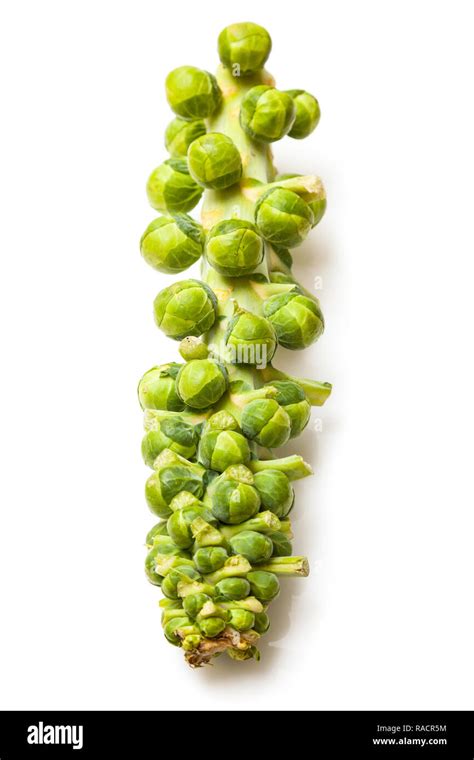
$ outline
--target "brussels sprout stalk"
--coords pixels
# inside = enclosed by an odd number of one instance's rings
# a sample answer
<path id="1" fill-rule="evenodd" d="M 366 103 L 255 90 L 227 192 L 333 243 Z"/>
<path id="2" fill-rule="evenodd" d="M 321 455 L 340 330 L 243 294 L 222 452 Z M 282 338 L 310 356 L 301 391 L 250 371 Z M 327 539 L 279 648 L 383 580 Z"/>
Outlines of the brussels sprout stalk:
<path id="1" fill-rule="evenodd" d="M 299 245 L 324 214 L 327 196 L 317 175 L 277 175 L 270 144 L 286 136 L 299 140 L 312 133 L 320 119 L 319 101 L 303 89 L 278 91 L 272 76 L 263 68 L 271 49 L 271 36 L 259 25 L 249 22 L 228 25 L 218 37 L 220 64 L 215 75 L 193 66 L 180 66 L 168 74 L 165 93 L 175 116 L 165 131 L 165 145 L 171 156 L 153 171 L 146 187 L 151 206 L 163 214 L 152 221 L 141 238 L 141 252 L 146 264 L 163 273 L 179 274 L 201 258 L 201 280 L 183 279 L 160 291 L 153 302 L 156 327 L 178 343 L 182 361 L 155 366 L 143 376 L 137 393 L 145 415 L 142 455 L 152 470 L 145 487 L 149 509 L 160 518 L 147 535 L 146 575 L 152 584 L 160 587 L 166 598 L 161 602 L 163 631 L 170 644 L 182 647 L 189 666 L 198 668 L 224 652 L 236 662 L 259 658 L 258 639 L 269 629 L 268 604 L 280 594 L 279 576 L 305 576 L 309 573 L 307 558 L 292 555 L 290 513 L 296 497 L 291 482 L 312 474 L 311 466 L 299 455 L 281 456 L 274 451 L 302 432 L 310 418 L 310 405 L 323 405 L 332 390 L 330 384 L 290 377 L 271 364 L 278 345 L 294 350 L 305 348 L 321 336 L 325 325 L 318 298 L 304 289 L 292 274 L 292 257 L 288 250 Z M 188 214 L 203 197 L 200 225 Z"/>

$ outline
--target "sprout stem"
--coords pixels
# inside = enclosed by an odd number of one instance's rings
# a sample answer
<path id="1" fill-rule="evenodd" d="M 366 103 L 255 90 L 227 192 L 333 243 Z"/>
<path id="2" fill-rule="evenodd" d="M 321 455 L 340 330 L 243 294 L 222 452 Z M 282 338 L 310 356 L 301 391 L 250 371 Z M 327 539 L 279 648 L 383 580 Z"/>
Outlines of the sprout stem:
<path id="1" fill-rule="evenodd" d="M 298 556 L 294 557 L 275 557 L 270 559 L 266 562 L 255 567 L 259 570 L 263 570 L 275 573 L 274 574 L 292 577 L 301 576 L 306 578 L 309 574 L 309 564 L 307 558 L 303 556 Z"/>
<path id="2" fill-rule="evenodd" d="M 259 460 L 253 460 L 249 463 L 249 467 L 254 473 L 270 469 L 278 470 L 285 473 L 290 480 L 297 480 L 313 474 L 313 471 L 310 465 L 304 461 L 302 457 L 298 455 L 292 455 L 279 459 Z"/>

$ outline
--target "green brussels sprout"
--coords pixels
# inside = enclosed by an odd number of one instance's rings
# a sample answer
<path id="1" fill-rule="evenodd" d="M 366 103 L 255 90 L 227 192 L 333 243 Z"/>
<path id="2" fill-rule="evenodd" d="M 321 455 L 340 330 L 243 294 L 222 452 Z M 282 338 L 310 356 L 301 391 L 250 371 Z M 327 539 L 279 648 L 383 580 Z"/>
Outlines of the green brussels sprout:
<path id="1" fill-rule="evenodd" d="M 155 537 L 160 536 L 168 536 L 167 527 L 167 521 L 159 521 L 147 532 L 145 543 L 147 547 L 152 547 L 154 542 Z"/>
<path id="2" fill-rule="evenodd" d="M 189 506 L 175 511 L 168 519 L 167 526 L 169 535 L 176 545 L 181 548 L 188 548 L 194 543 L 194 539 L 191 528 L 192 523 L 198 516 L 210 523 L 215 523 L 212 513 L 203 506 Z"/>
<path id="3" fill-rule="evenodd" d="M 208 331 L 214 324 L 217 314 L 217 299 L 211 288 L 206 284 L 198 280 L 188 279 L 173 284 L 163 289 L 156 297 L 154 303 L 154 315 L 157 326 L 169 337 L 176 340 L 181 340 L 188 335 L 197 337 Z"/>
<path id="4" fill-rule="evenodd" d="M 268 469 L 254 474 L 254 484 L 260 496 L 262 505 L 265 509 L 269 510 L 278 517 L 285 517 L 290 511 L 294 501 L 294 491 L 288 478 L 284 473 L 277 470 Z"/>
<path id="5" fill-rule="evenodd" d="M 298 436 L 305 428 L 310 418 L 311 406 L 303 389 L 298 383 L 290 380 L 272 381 L 269 385 L 277 390 L 277 392 L 274 398 L 285 410 L 290 417 L 291 425 L 290 438 Z"/>
<path id="6" fill-rule="evenodd" d="M 209 350 L 207 345 L 202 340 L 195 336 L 190 335 L 182 339 L 179 346 L 179 352 L 185 361 L 190 361 L 194 359 L 206 359 L 209 355 Z"/>
<path id="7" fill-rule="evenodd" d="M 275 574 L 267 571 L 260 571 L 252 571 L 247 574 L 247 579 L 250 583 L 252 594 L 258 599 L 262 601 L 271 601 L 278 595 L 280 588 L 279 580 Z"/>
<path id="8" fill-rule="evenodd" d="M 255 222 L 259 231 L 266 240 L 278 246 L 289 247 L 295 247 L 301 244 L 309 232 L 314 222 L 313 212 L 307 203 L 294 192 L 285 188 L 273 187 L 264 193 L 258 200 L 255 207 Z"/>
<path id="9" fill-rule="evenodd" d="M 199 614 L 206 603 L 212 602 L 212 598 L 208 595 L 201 592 L 195 594 L 191 594 L 185 597 L 183 601 L 183 607 L 185 612 L 187 616 L 191 618 L 195 618 Z"/>
<path id="10" fill-rule="evenodd" d="M 215 431 L 221 431 L 230 430 L 240 432 L 240 427 L 234 416 L 229 412 L 225 410 L 220 410 L 209 417 L 204 428 L 204 433 Z"/>
<path id="11" fill-rule="evenodd" d="M 209 360 L 196 360 L 189 362 L 181 367 L 176 380 L 176 388 L 178 395 L 185 404 L 195 409 L 204 409 L 218 402 L 227 389 L 228 383 L 228 377 L 225 368 L 216 362 Z"/>
<path id="12" fill-rule="evenodd" d="M 199 498 L 204 494 L 204 477 L 205 470 L 198 464 L 191 463 L 171 450 L 165 448 L 154 462 L 155 471 L 147 480 L 145 490 L 146 500 L 151 511 L 163 519 L 169 517 L 172 512 L 169 506 L 172 499 L 181 491 L 187 491 Z"/>
<path id="13" fill-rule="evenodd" d="M 235 219 L 221 221 L 212 228 L 207 237 L 205 252 L 206 257 L 210 265 L 221 274 L 232 277 L 238 277 L 251 274 L 262 261 L 264 254 L 264 244 L 253 223 L 247 221 Z"/>
<path id="14" fill-rule="evenodd" d="M 221 431 L 215 430 L 203 434 L 200 441 L 197 458 L 200 463 L 205 467 L 219 472 L 222 472 L 232 465 L 239 464 L 247 464 L 250 460 L 251 453 L 247 439 L 240 433 L 230 430 Z"/>
<path id="15" fill-rule="evenodd" d="M 242 175 L 242 164 L 240 154 L 232 139 L 221 133 L 207 133 L 193 142 L 189 148 L 187 156 L 189 171 L 194 180 L 205 188 L 219 190 L 227 188 L 239 181 Z"/>
<path id="16" fill-rule="evenodd" d="M 230 616 L 229 625 L 238 631 L 244 631 L 253 628 L 255 622 L 255 618 L 254 614 L 246 610 L 242 609 L 232 609 L 230 612 Z"/>
<path id="17" fill-rule="evenodd" d="M 170 571 L 163 580 L 161 588 L 166 597 L 170 599 L 178 599 L 178 593 L 177 589 L 178 585 L 181 581 L 191 580 L 200 580 L 201 576 L 197 570 L 191 566 L 187 565 L 180 565 Z"/>
<path id="18" fill-rule="evenodd" d="M 303 198 L 313 213 L 313 217 L 312 228 L 314 228 L 322 219 L 326 210 L 327 204 L 327 200 L 324 193 L 323 195 L 319 197 L 303 196 Z M 277 182 L 298 177 L 303 175 L 290 173 L 276 175 L 275 181 Z M 286 262 L 291 269 L 292 263 L 291 256 L 288 251 L 280 250 L 276 253 L 285 261 L 286 256 L 290 256 L 290 260 Z"/>
<path id="19" fill-rule="evenodd" d="M 308 200 L 307 203 L 311 210 L 313 214 L 313 218 L 312 229 L 320 222 L 324 215 L 327 207 L 327 201 L 326 197 L 323 197 L 312 200 Z"/>
<path id="20" fill-rule="evenodd" d="M 272 142 L 282 139 L 291 129 L 295 120 L 296 112 L 295 105 L 292 98 L 286 93 L 265 85 L 257 85 L 249 90 L 242 101 L 240 112 L 240 123 L 243 130 L 254 140 L 265 142 Z"/>
<path id="21" fill-rule="evenodd" d="M 240 554 L 248 559 L 251 564 L 253 564 L 267 560 L 272 556 L 273 550 L 272 540 L 267 535 L 253 531 L 244 531 L 237 534 L 230 539 L 229 543 L 234 554 Z"/>
<path id="22" fill-rule="evenodd" d="M 250 583 L 244 578 L 225 578 L 217 583 L 215 587 L 217 595 L 216 599 L 231 600 L 229 601 L 241 600 L 247 597 L 250 592 Z"/>
<path id="23" fill-rule="evenodd" d="M 255 440 L 260 445 L 267 448 L 275 448 L 283 445 L 289 440 L 291 429 L 291 421 L 289 415 L 274 399 L 264 398 L 253 400 L 244 407 L 241 422 L 244 435 L 251 440 Z"/>
<path id="24" fill-rule="evenodd" d="M 295 105 L 296 115 L 293 125 L 288 133 L 290 137 L 297 139 L 303 139 L 312 133 L 318 124 L 320 119 L 320 108 L 317 99 L 309 93 L 303 90 L 294 89 L 285 91 L 292 99 Z"/>
<path id="25" fill-rule="evenodd" d="M 140 247 L 141 253 L 146 262 L 155 269 L 165 274 L 177 274 L 185 270 L 199 259 L 203 252 L 203 231 L 200 225 L 186 214 L 176 214 L 175 218 L 169 217 L 160 217 L 156 219 L 147 227 L 140 241 Z"/>
<path id="26" fill-rule="evenodd" d="M 206 133 L 206 126 L 202 120 L 188 121 L 177 117 L 168 124 L 165 133 L 165 144 L 166 148 L 172 157 L 186 157 L 189 146 L 194 140 Z"/>
<path id="27" fill-rule="evenodd" d="M 258 512 L 260 505 L 260 498 L 257 491 L 253 486 L 254 479 L 252 473 L 244 465 L 236 465 L 228 468 L 211 485 L 212 512 L 217 519 L 224 523 L 237 524 L 252 517 Z"/>
<path id="28" fill-rule="evenodd" d="M 289 349 L 294 350 L 304 349 L 316 341 L 322 334 L 324 330 L 324 319 L 318 301 L 309 298 L 294 290 L 289 292 L 273 295 L 265 301 L 263 307 L 264 313 L 275 329 L 279 344 Z"/>
<path id="29" fill-rule="evenodd" d="M 228 553 L 224 547 L 216 546 L 218 547 L 203 547 L 198 549 L 193 556 L 193 560 L 199 572 L 205 574 L 211 573 L 221 568 L 225 563 L 228 558 Z"/>
<path id="30" fill-rule="evenodd" d="M 178 632 L 182 631 L 183 633 L 189 629 L 193 629 L 194 627 L 191 619 L 185 616 L 172 618 L 165 626 L 164 629 L 164 634 L 167 640 L 173 645 L 178 646 L 181 644 L 182 638 Z"/>
<path id="31" fill-rule="evenodd" d="M 249 364 L 261 366 L 266 366 L 271 360 L 276 350 L 277 344 L 276 333 L 272 325 L 266 318 L 250 312 L 240 311 L 230 319 L 225 335 L 225 342 L 231 353 L 230 359 L 233 364 Z"/>
<path id="32" fill-rule="evenodd" d="M 165 557 L 173 559 L 179 560 L 179 563 L 184 563 L 189 560 L 190 556 L 188 552 L 181 549 L 174 543 L 170 537 L 166 536 L 155 536 L 153 545 L 146 557 L 145 562 L 145 571 L 149 581 L 154 585 L 161 585 L 163 578 L 163 573 L 162 568 L 157 566 L 158 559 L 162 561 Z"/>
<path id="33" fill-rule="evenodd" d="M 273 545 L 272 556 L 277 556 L 278 557 L 291 555 L 292 551 L 292 544 L 287 535 L 283 532 L 277 531 L 268 535 L 271 540 Z"/>
<path id="34" fill-rule="evenodd" d="M 209 117 L 217 110 L 221 100 L 221 93 L 216 80 L 214 76 L 208 72 L 191 66 L 182 66 L 171 71 L 166 78 L 166 94 L 168 102 L 173 111 L 183 119 L 190 121 Z"/>
<path id="35" fill-rule="evenodd" d="M 200 507 L 204 504 L 193 494 L 187 491 L 180 491 L 171 501 L 169 506 L 172 511 L 177 511 L 186 507 Z"/>
<path id="36" fill-rule="evenodd" d="M 220 618 L 216 617 L 211 617 L 199 621 L 199 628 L 202 634 L 207 638 L 213 638 L 217 637 L 221 633 L 222 633 L 226 626 L 226 621 Z"/>
<path id="37" fill-rule="evenodd" d="M 163 598 L 160 602 L 160 607 L 162 607 L 161 622 L 163 627 L 171 620 L 175 618 L 181 617 L 185 617 L 185 612 L 181 600 L 174 600 Z M 165 607 L 164 602 L 168 603 Z"/>
<path id="38" fill-rule="evenodd" d="M 145 572 L 149 581 L 154 585 L 161 586 L 163 579 L 161 575 L 156 572 L 155 565 L 155 559 L 157 551 L 152 549 L 147 555 L 145 561 Z"/>
<path id="39" fill-rule="evenodd" d="M 189 172 L 186 159 L 170 158 L 157 167 L 151 174 L 147 183 L 147 194 L 150 205 L 158 211 L 166 213 L 184 213 L 193 209 L 199 201 L 203 192 L 201 187 L 194 181 Z"/>
<path id="40" fill-rule="evenodd" d="M 261 635 L 267 632 L 270 626 L 270 620 L 268 616 L 265 612 L 255 614 L 254 630 Z"/>
<path id="41" fill-rule="evenodd" d="M 139 382 L 138 393 L 140 404 L 143 409 L 154 409 L 177 412 L 184 411 L 184 404 L 176 392 L 176 378 L 182 365 L 177 363 L 170 363 L 161 365 L 152 368 L 145 373 Z"/>
<path id="42" fill-rule="evenodd" d="M 185 458 L 190 459 L 196 453 L 198 438 L 195 427 L 180 416 L 163 418 L 159 423 L 158 429 L 151 430 L 147 432 L 142 440 L 142 444 L 141 448 L 144 461 L 148 466 L 152 467 L 157 456 L 165 449 L 170 449 Z"/>
<path id="43" fill-rule="evenodd" d="M 218 38 L 218 51 L 221 62 L 227 67 L 231 69 L 234 76 L 244 76 L 258 71 L 263 67 L 270 53 L 272 44 L 269 33 L 263 27 L 251 22 L 231 24 L 223 29 Z"/>

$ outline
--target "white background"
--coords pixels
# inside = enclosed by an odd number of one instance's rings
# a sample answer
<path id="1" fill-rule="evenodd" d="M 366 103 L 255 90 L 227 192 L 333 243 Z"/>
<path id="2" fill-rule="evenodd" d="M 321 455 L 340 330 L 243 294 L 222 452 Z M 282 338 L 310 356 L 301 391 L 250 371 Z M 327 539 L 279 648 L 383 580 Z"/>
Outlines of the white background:
<path id="1" fill-rule="evenodd" d="M 473 708 L 473 371 L 473 171 L 472 24 L 470 3 L 372 0 L 291 3 L 241 0 L 236 8 L 221 2 L 20 1 L 2 4 L 1 22 L 1 354 L 0 707 L 7 708 L 273 709 Z M 229 22 L 253 19 L 269 28 L 275 45 L 268 66 L 281 88 L 303 87 L 315 93 L 323 107 L 320 126 L 306 142 L 284 140 L 274 147 L 280 171 L 319 172 L 328 188 L 328 216 L 295 255 L 297 273 L 309 288 L 315 275 L 323 276 L 321 299 L 328 327 L 320 343 L 303 354 L 280 351 L 279 365 L 335 383 L 333 397 L 315 416 L 323 419 L 322 435 L 311 426 L 290 448 L 312 460 L 317 476 L 297 485 L 295 549 L 310 556 L 313 572 L 307 580 L 289 580 L 272 610 L 273 627 L 262 647 L 262 662 L 237 664 L 222 659 L 212 668 L 192 672 L 162 636 L 156 602 L 160 593 L 143 578 L 144 535 L 153 522 L 141 495 L 146 472 L 140 457 L 141 417 L 135 394 L 137 380 L 151 365 L 177 357 L 176 347 L 154 327 L 150 305 L 157 291 L 171 281 L 147 267 L 138 254 L 138 238 L 154 215 L 143 192 L 147 174 L 166 157 L 161 136 L 170 116 L 162 85 L 168 70 L 184 63 L 215 69 L 217 34 Z"/>

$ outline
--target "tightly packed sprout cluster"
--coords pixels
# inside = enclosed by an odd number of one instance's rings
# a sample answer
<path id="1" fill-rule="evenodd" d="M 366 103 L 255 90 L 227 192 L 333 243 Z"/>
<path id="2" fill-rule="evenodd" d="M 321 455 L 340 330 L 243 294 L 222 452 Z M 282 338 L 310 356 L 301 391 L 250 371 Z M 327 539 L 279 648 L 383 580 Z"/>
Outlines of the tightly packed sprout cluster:
<path id="1" fill-rule="evenodd" d="M 164 635 L 173 644 L 182 648 L 190 665 L 199 666 L 224 652 L 236 661 L 258 657 L 258 639 L 269 629 L 268 605 L 279 594 L 280 577 L 308 575 L 307 558 L 292 555 L 290 514 L 295 500 L 292 482 L 311 474 L 311 468 L 299 455 L 282 456 L 274 451 L 301 433 L 309 421 L 311 405 L 322 405 L 330 394 L 331 384 L 287 375 L 272 364 L 278 345 L 297 351 L 314 343 L 324 331 L 324 321 L 318 300 L 295 281 L 289 249 L 297 247 L 324 215 L 326 203 L 323 185 L 315 175 L 277 175 L 269 145 L 287 135 L 298 140 L 309 135 L 318 124 L 320 113 L 317 99 L 302 89 L 279 91 L 264 66 L 272 47 L 268 31 L 253 23 L 238 23 L 224 29 L 217 40 L 221 62 L 216 76 L 192 66 L 178 67 L 166 77 L 166 97 L 176 116 L 166 128 L 165 143 L 170 155 L 149 177 L 147 191 L 151 206 L 162 214 L 147 227 L 141 239 L 141 253 L 148 264 L 161 273 L 178 274 L 202 259 L 202 280 L 182 279 L 159 291 L 153 306 L 157 327 L 178 343 L 182 362 L 163 363 L 147 371 L 139 383 L 139 399 L 144 412 L 143 460 L 152 470 L 146 484 L 146 501 L 159 522 L 147 534 L 146 574 L 151 583 L 161 587 L 164 597 L 160 602 Z M 187 215 L 203 197 L 201 224 Z"/>

